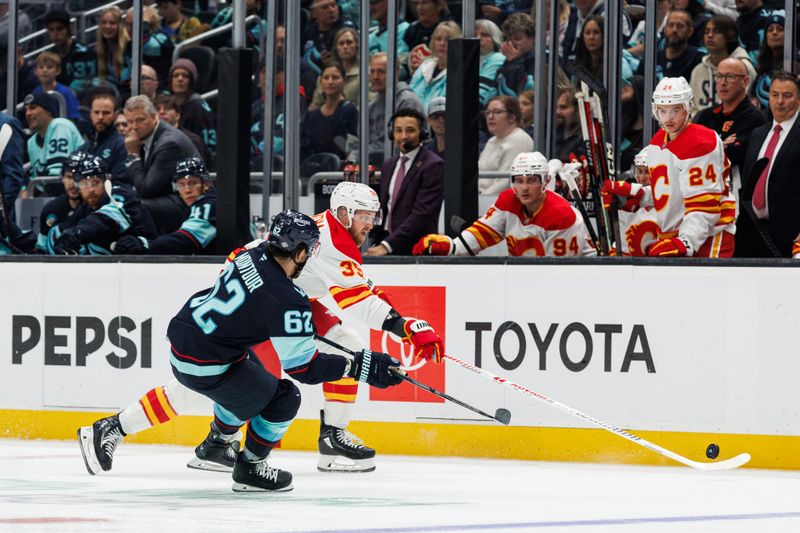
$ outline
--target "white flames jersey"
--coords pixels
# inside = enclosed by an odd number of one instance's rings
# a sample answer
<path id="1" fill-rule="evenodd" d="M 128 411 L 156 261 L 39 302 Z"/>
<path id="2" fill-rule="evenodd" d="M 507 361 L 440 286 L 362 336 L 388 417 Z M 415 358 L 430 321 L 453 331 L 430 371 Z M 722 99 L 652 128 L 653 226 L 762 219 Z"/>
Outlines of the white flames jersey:
<path id="1" fill-rule="evenodd" d="M 391 309 L 390 305 L 375 294 L 373 282 L 365 276 L 362 265 L 363 260 L 359 249 L 349 232 L 328 210 L 313 217 L 320 231 L 320 247 L 317 255 L 310 258 L 295 284 L 306 292 L 310 300 L 318 299 L 330 294 L 342 310 L 347 309 L 372 329 L 380 330 Z"/>
<path id="2" fill-rule="evenodd" d="M 724 152 L 722 142 L 714 130 L 695 124 L 689 124 L 674 141 L 668 141 L 666 132 L 662 129 L 656 133 L 647 149 L 647 159 L 650 169 L 653 203 L 661 233 L 660 238 L 682 237 L 690 246 L 689 254 L 696 252 L 708 238 L 724 231 L 735 233 L 735 200 L 729 189 L 729 164 Z"/>
<path id="3" fill-rule="evenodd" d="M 618 210 L 620 233 L 622 244 L 621 254 L 627 256 L 647 256 L 647 248 L 658 240 L 661 233 L 657 219 L 657 214 L 652 204 L 652 194 L 649 185 L 642 188 L 643 196 L 638 209 L 631 211 Z"/>
<path id="4" fill-rule="evenodd" d="M 577 210 L 570 205 L 562 196 L 547 190 L 543 205 L 530 217 L 525 214 L 523 207 L 512 189 L 507 189 L 501 193 L 491 208 L 479 220 L 463 231 L 461 235 L 471 249 L 476 252 L 505 240 L 510 256 L 594 256 L 596 252 L 587 233 L 584 223 Z M 455 255 L 464 255 L 468 253 L 460 239 L 454 239 Z"/>

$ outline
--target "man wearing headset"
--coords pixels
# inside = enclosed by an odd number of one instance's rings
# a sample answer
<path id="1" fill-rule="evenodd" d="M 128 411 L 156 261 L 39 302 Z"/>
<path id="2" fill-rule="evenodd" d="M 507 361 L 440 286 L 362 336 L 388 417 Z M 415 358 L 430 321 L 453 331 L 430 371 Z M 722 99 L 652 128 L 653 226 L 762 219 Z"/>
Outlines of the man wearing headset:
<path id="1" fill-rule="evenodd" d="M 389 124 L 388 137 L 395 143 L 400 155 L 384 162 L 381 171 L 380 194 L 381 209 L 386 214 L 381 227 L 377 228 L 375 234 L 377 243 L 366 251 L 367 256 L 396 255 L 410 255 L 413 245 L 424 235 L 436 232 L 438 219 L 443 200 L 444 186 L 444 161 L 421 144 L 430 137 L 425 117 L 419 111 L 412 109 L 401 109 L 395 113 Z"/>

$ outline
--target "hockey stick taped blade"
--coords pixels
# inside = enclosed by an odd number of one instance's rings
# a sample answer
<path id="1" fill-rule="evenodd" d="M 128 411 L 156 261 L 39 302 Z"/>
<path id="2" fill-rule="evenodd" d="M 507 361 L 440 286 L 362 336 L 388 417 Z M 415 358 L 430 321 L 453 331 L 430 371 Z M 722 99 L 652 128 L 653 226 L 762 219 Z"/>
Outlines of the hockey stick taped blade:
<path id="1" fill-rule="evenodd" d="M 509 410 L 502 408 L 496 409 L 495 418 L 496 420 L 505 425 L 510 424 L 511 414 Z"/>

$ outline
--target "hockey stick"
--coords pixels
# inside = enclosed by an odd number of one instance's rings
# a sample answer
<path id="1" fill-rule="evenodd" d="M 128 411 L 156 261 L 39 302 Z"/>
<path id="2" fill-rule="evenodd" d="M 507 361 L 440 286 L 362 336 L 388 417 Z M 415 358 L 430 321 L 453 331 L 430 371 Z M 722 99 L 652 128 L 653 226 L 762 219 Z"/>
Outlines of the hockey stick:
<path id="1" fill-rule="evenodd" d="M 717 471 L 735 469 L 747 463 L 752 458 L 747 452 L 726 460 L 710 463 L 705 463 L 694 461 L 648 441 L 625 430 L 618 428 L 550 398 L 542 394 L 512 382 L 474 365 L 450 355 L 445 355 L 444 358 L 460 366 L 500 384 L 518 391 L 552 407 L 596 425 L 629 441 L 695 469 L 707 471 Z"/>
<path id="2" fill-rule="evenodd" d="M 772 255 L 776 258 L 781 258 L 782 256 L 778 250 L 776 245 L 761 221 L 757 216 L 752 206 L 752 199 L 741 201 L 742 208 L 745 210 L 756 228 L 762 239 Z M 748 179 L 748 183 L 757 182 L 763 172 L 769 164 L 770 159 L 763 157 L 754 163 L 754 165 L 750 172 Z"/>
<path id="3" fill-rule="evenodd" d="M 580 213 L 591 239 L 598 251 L 600 251 L 600 241 L 583 204 L 583 201 L 576 182 L 573 176 L 569 173 L 565 173 L 562 178 L 566 183 L 572 197 Z"/>
<path id="4" fill-rule="evenodd" d="M 471 256 L 475 256 L 475 254 L 465 240 L 461 234 L 468 225 L 464 219 L 459 216 L 455 214 L 451 216 L 450 223 L 451 230 L 456 232 L 458 238 L 469 254 Z"/>
<path id="5" fill-rule="evenodd" d="M 609 240 L 605 211 L 602 204 L 602 196 L 600 190 L 598 172 L 600 168 L 599 155 L 593 139 L 593 124 L 591 114 L 591 107 L 588 101 L 588 88 L 584 83 L 582 87 L 585 91 L 576 93 L 582 135 L 589 162 L 587 166 L 594 204 L 601 247 L 597 251 L 603 255 L 608 255 L 611 247 Z"/>
<path id="6" fill-rule="evenodd" d="M 104 188 L 106 193 L 110 200 L 119 211 L 129 224 L 133 228 L 133 222 L 125 211 L 122 204 L 112 195 L 112 184 L 110 179 L 106 179 L 104 182 Z"/>
<path id="7" fill-rule="evenodd" d="M 512 414 L 506 409 L 501 408 L 496 410 L 495 415 L 491 415 L 481 410 L 451 396 L 435 389 L 406 375 L 402 369 L 395 369 L 394 372 L 405 381 L 417 387 L 427 391 L 435 395 L 490 419 L 496 420 L 504 425 L 508 425 Z M 315 334 L 315 338 L 329 345 L 334 348 L 355 357 L 356 352 L 344 347 L 339 344 L 320 335 Z"/>
<path id="8" fill-rule="evenodd" d="M 592 95 L 593 109 L 596 113 L 598 128 L 597 127 L 598 142 L 601 143 L 600 152 L 605 145 L 605 156 L 606 180 L 616 181 L 616 169 L 614 160 L 615 155 L 613 146 L 608 137 L 608 132 L 604 115 L 604 110 L 599 95 L 596 93 Z M 617 246 L 617 255 L 620 255 L 622 247 L 617 203 L 614 197 L 609 216 L 612 233 Z"/>

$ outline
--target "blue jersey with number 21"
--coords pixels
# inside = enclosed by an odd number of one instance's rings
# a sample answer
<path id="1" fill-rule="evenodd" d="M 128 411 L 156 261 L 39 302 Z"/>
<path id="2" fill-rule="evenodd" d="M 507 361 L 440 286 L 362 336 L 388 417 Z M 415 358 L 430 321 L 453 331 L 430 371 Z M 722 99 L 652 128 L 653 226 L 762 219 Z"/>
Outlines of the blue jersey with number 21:
<path id="1" fill-rule="evenodd" d="M 293 284 L 280 266 L 267 252 L 263 245 L 238 254 L 219 275 L 213 287 L 194 294 L 169 324 L 167 335 L 171 344 L 171 362 L 181 373 L 198 376 L 212 376 L 224 373 L 232 364 L 244 358 L 248 348 L 267 340 L 271 340 L 285 370 L 305 366 L 317 354 L 310 304 L 304 292 Z"/>

